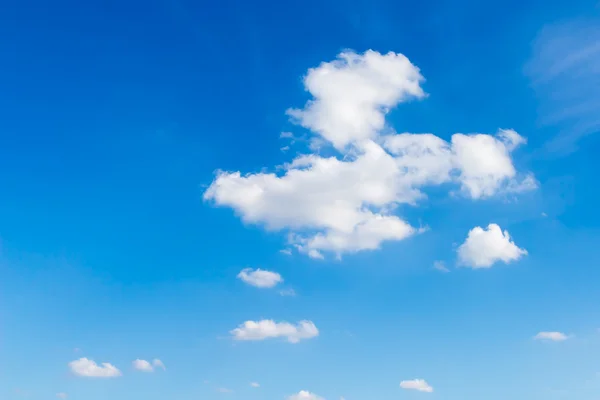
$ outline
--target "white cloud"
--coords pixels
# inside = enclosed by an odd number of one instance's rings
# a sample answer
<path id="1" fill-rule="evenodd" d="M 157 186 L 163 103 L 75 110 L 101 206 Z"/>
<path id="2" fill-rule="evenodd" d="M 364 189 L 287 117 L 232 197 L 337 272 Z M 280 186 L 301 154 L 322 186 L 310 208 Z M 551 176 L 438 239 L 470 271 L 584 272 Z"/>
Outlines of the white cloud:
<path id="1" fill-rule="evenodd" d="M 284 281 L 281 276 L 281 275 L 275 272 L 259 269 L 253 270 L 250 268 L 245 268 L 236 276 L 241 280 L 250 285 L 260 288 L 271 288 Z"/>
<path id="2" fill-rule="evenodd" d="M 276 169 L 277 173 L 264 172 L 247 174 L 220 171 L 203 196 L 218 206 L 232 207 L 245 223 L 260 224 L 270 230 L 285 230 L 289 232 L 289 245 L 313 258 L 323 258 L 325 253 L 333 253 L 339 256 L 344 253 L 378 249 L 383 242 L 402 240 L 421 231 L 396 215 L 395 210 L 401 204 L 416 205 L 427 197 L 423 190 L 429 186 L 451 183 L 458 185 L 465 196 L 475 199 L 482 199 L 503 193 L 514 193 L 536 188 L 536 182 L 532 175 L 519 174 L 513 164 L 510 152 L 527 141 L 513 130 L 499 130 L 496 135 L 455 133 L 448 142 L 432 134 L 395 133 L 385 125 L 385 116 L 391 107 L 410 98 L 423 98 L 424 93 L 419 84 L 422 80 L 417 68 L 401 54 L 368 51 L 362 55 L 344 51 L 335 62 L 324 63 L 308 72 L 305 81 L 306 88 L 313 96 L 304 109 L 289 111 L 299 123 L 313 131 L 313 139 L 335 147 L 340 152 L 339 156 L 324 157 L 316 153 L 301 155 Z"/>
<path id="3" fill-rule="evenodd" d="M 564 341 L 568 339 L 569 337 L 565 334 L 561 332 L 540 332 L 533 338 L 536 340 L 554 341 L 555 342 Z"/>
<path id="4" fill-rule="evenodd" d="M 225 394 L 228 394 L 233 393 L 233 390 L 226 388 L 216 388 L 217 392 Z"/>
<path id="5" fill-rule="evenodd" d="M 409 380 L 403 381 L 399 384 L 402 389 L 411 390 L 415 390 L 423 392 L 427 392 L 430 393 L 434 391 L 433 389 L 425 380 L 421 379 L 415 379 L 413 380 Z"/>
<path id="6" fill-rule="evenodd" d="M 153 359 L 152 363 L 155 368 L 160 368 L 164 370 L 166 370 L 166 368 L 163 362 L 159 359 L 155 359 L 157 358 Z"/>
<path id="7" fill-rule="evenodd" d="M 495 263 L 499 261 L 506 263 L 520 259 L 522 256 L 527 255 L 527 251 L 518 247 L 510 238 L 508 231 L 503 232 L 498 225 L 493 223 L 488 225 L 487 229 L 476 227 L 470 230 L 466 240 L 458 249 L 459 262 L 463 265 L 474 268 L 489 268 Z"/>
<path id="8" fill-rule="evenodd" d="M 597 89 L 600 83 L 600 18 L 584 18 L 547 25 L 540 31 L 533 42 L 531 59 L 526 66 L 525 72 L 531 80 L 532 85 L 539 102 L 539 125 L 552 127 L 560 133 L 548 143 L 548 150 L 563 153 L 575 150 L 577 142 L 585 136 L 600 132 L 600 93 Z"/>
<path id="9" fill-rule="evenodd" d="M 100 365 L 97 364 L 92 360 L 85 358 L 80 358 L 69 363 L 69 366 L 72 372 L 76 375 L 83 377 L 111 378 L 118 377 L 122 375 L 121 371 L 114 366 L 109 363 L 103 363 Z"/>
<path id="10" fill-rule="evenodd" d="M 289 400 L 323 400 L 325 399 L 313 393 L 306 391 L 303 390 L 298 393 L 290 396 L 286 399 Z"/>
<path id="11" fill-rule="evenodd" d="M 236 340 L 256 341 L 274 338 L 285 338 L 291 343 L 296 343 L 301 340 L 308 339 L 318 336 L 319 332 L 314 323 L 310 321 L 301 321 L 296 325 L 286 322 L 276 322 L 272 320 L 262 320 L 260 321 L 247 321 L 242 324 L 230 332 Z"/>
<path id="12" fill-rule="evenodd" d="M 448 269 L 443 261 L 436 261 L 435 260 L 433 268 L 437 270 L 446 273 L 450 272 L 450 270 Z"/>
<path id="13" fill-rule="evenodd" d="M 145 360 L 137 359 L 132 362 L 134 369 L 145 372 L 152 372 L 154 369 L 151 363 Z"/>
<path id="14" fill-rule="evenodd" d="M 286 289 L 279 291 L 279 294 L 282 296 L 289 296 L 291 297 L 296 296 L 296 293 L 294 289 L 292 288 L 288 289 Z"/>
<path id="15" fill-rule="evenodd" d="M 137 359 L 132 362 L 134 369 L 144 372 L 152 372 L 157 368 L 161 368 L 164 370 L 166 369 L 164 365 L 160 359 L 153 359 L 152 363 L 146 360 L 141 359 Z"/>
<path id="16" fill-rule="evenodd" d="M 335 61 L 322 63 L 319 67 L 310 69 L 304 79 L 305 87 L 313 97 L 302 110 L 296 109 L 289 109 L 287 113 L 301 125 L 317 133 L 340 150 L 352 142 L 375 137 L 384 127 L 386 113 L 398 103 L 415 97 L 422 98 L 425 94 L 420 86 L 423 79 L 418 69 L 404 55 L 391 52 L 384 55 L 370 50 L 361 55 L 350 51 L 342 52 Z"/>
<path id="17" fill-rule="evenodd" d="M 56 394 L 56 397 L 63 400 L 66 400 L 68 397 L 67 393 L 61 392 L 60 392 Z"/>
<path id="18" fill-rule="evenodd" d="M 250 385 L 251 387 L 256 388 L 260 387 L 260 384 L 256 382 L 251 382 Z"/>

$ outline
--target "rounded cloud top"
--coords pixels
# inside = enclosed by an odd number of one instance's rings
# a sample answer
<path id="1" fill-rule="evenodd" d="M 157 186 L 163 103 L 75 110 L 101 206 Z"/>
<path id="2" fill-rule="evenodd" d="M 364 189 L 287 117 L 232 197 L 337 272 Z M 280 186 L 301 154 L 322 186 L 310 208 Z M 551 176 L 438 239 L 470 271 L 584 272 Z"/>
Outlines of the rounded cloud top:
<path id="1" fill-rule="evenodd" d="M 323 258 L 324 253 L 342 254 L 379 248 L 383 242 L 402 240 L 420 231 L 392 211 L 400 204 L 416 205 L 426 197 L 424 190 L 428 187 L 450 183 L 455 185 L 460 193 L 472 199 L 485 199 L 499 194 L 516 193 L 537 188 L 533 175 L 516 171 L 511 153 L 527 140 L 512 129 L 500 129 L 495 135 L 454 133 L 448 141 L 429 133 L 396 133 L 386 125 L 385 116 L 391 108 L 406 100 L 424 98 L 425 94 L 420 85 L 423 79 L 418 69 L 403 54 L 391 53 L 383 54 L 370 50 L 362 54 L 347 51 L 340 54 L 337 59 L 308 70 L 304 80 L 305 87 L 312 96 L 303 109 L 287 110 L 293 121 L 312 131 L 312 139 L 323 140 L 337 150 L 338 156 L 325 157 L 317 153 L 304 154 L 277 168 L 278 173 L 266 172 L 244 174 L 238 171 L 220 172 L 204 194 L 204 198 L 217 205 L 232 207 L 245 223 L 259 224 L 271 230 L 287 230 L 291 246 L 313 258 Z"/>

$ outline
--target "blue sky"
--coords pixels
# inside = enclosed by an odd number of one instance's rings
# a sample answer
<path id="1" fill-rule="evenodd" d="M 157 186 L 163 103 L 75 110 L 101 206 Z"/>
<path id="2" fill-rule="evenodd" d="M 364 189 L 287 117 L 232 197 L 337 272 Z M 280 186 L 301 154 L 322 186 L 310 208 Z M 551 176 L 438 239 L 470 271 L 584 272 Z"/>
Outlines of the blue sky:
<path id="1" fill-rule="evenodd" d="M 225 0 L 211 3 L 183 0 L 52 2 L 7 0 L 0 14 L 0 261 L 0 399 L 215 399 L 363 400 L 414 399 L 465 400 L 595 399 L 600 391 L 600 291 L 600 221 L 597 179 L 600 120 L 600 7 L 596 1 L 507 1 L 500 3 L 465 1 L 401 2 L 376 0 L 282 2 Z"/>

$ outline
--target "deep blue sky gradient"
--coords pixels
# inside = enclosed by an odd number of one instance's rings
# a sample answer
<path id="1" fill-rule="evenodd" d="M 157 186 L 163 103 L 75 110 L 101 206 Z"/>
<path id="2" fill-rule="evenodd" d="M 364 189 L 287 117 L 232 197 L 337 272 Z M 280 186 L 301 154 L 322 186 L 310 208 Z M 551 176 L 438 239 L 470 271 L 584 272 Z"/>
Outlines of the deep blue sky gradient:
<path id="1" fill-rule="evenodd" d="M 71 399 L 279 399 L 305 388 L 330 399 L 366 400 L 411 399 L 469 400 L 594 399 L 600 391 L 600 290 L 600 221 L 598 184 L 600 135 L 591 135 L 578 142 L 577 151 L 557 156 L 544 146 L 561 128 L 538 125 L 538 100 L 523 69 L 531 55 L 531 42 L 543 26 L 576 18 L 599 18 L 599 9 L 593 1 L 334 1 L 206 1 L 172 0 L 122 1 L 4 0 L 0 6 L 0 385 L 0 399 L 47 399 L 66 391 Z M 400 209 L 411 221 L 424 221 L 432 230 L 404 241 L 385 244 L 382 250 L 322 262 L 279 254 L 286 236 L 243 224 L 230 209 L 215 209 L 201 199 L 216 169 L 254 171 L 288 162 L 278 133 L 295 129 L 284 114 L 287 107 L 299 107 L 309 98 L 300 81 L 305 71 L 345 49 L 401 52 L 422 69 L 429 98 L 400 106 L 389 118 L 398 131 L 431 132 L 447 139 L 453 132 L 494 132 L 500 127 L 513 128 L 529 139 L 515 154 L 516 165 L 535 174 L 541 188 L 511 201 L 474 202 L 433 193 L 427 206 Z M 444 275 L 430 268 L 436 259 L 455 265 L 455 247 L 473 226 L 499 222 L 530 255 L 520 262 L 483 271 L 458 269 Z M 233 343 L 227 333 L 246 319 L 313 320 L 322 332 L 318 338 L 295 345 L 281 342 Z M 299 295 L 287 297 L 245 286 L 234 277 L 245 266 L 278 270 Z M 71 376 L 67 363 L 82 356 L 116 364 L 125 375 L 115 380 L 87 380 Z M 150 376 L 133 373 L 129 364 L 137 358 L 162 358 L 168 371 Z M 560 330 L 576 335 L 571 341 L 546 345 L 530 339 L 540 330 Z M 423 377 L 436 388 L 433 394 L 402 392 L 399 380 Z M 233 389 L 233 394 L 216 393 L 217 386 Z M 250 389 L 249 381 L 261 382 L 261 390 Z"/>

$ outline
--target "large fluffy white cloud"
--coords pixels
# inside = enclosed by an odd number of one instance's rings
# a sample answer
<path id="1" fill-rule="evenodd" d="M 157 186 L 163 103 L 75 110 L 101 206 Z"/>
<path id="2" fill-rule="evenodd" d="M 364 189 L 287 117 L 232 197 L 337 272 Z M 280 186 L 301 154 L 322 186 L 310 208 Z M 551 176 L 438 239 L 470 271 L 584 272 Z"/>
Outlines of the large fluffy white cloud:
<path id="1" fill-rule="evenodd" d="M 430 393 L 433 392 L 433 389 L 425 380 L 421 379 L 416 379 L 412 380 L 408 380 L 402 381 L 399 386 L 403 389 L 409 390 L 413 390 Z"/>
<path id="2" fill-rule="evenodd" d="M 287 400 L 323 400 L 325 399 L 315 394 L 308 391 L 303 390 L 298 393 L 290 396 L 288 396 Z"/>
<path id="3" fill-rule="evenodd" d="M 284 281 L 280 274 L 271 271 L 259 269 L 254 270 L 250 268 L 245 268 L 237 275 L 238 279 L 239 279 L 248 284 L 260 288 L 271 288 Z"/>
<path id="4" fill-rule="evenodd" d="M 85 358 L 80 358 L 69 363 L 69 367 L 74 374 L 83 377 L 110 378 L 118 377 L 122 375 L 120 370 L 114 366 L 109 363 L 103 363 L 99 365 L 92 360 Z"/>
<path id="5" fill-rule="evenodd" d="M 339 155 L 326 157 L 316 153 L 301 155 L 271 172 L 248 173 L 220 171 L 203 196 L 217 205 L 232 207 L 245 223 L 260 224 L 271 230 L 288 230 L 290 245 L 314 258 L 322 258 L 325 251 L 337 254 L 376 249 L 385 241 L 401 240 L 420 231 L 398 216 L 393 210 L 400 204 L 417 204 L 427 198 L 423 191 L 428 186 L 452 183 L 457 186 L 465 196 L 480 200 L 500 193 L 513 193 L 535 188 L 536 182 L 532 175 L 518 173 L 511 158 L 511 152 L 527 141 L 514 130 L 504 129 L 494 134 L 455 134 L 447 141 L 432 134 L 395 133 L 385 123 L 385 115 L 394 105 L 411 98 L 421 98 L 425 96 L 420 84 L 423 80 L 417 68 L 403 55 L 394 53 L 382 54 L 369 50 L 363 54 L 344 52 L 334 61 L 309 70 L 304 84 L 313 97 L 302 110 L 289 110 L 295 121 L 313 132 L 313 137 L 331 144 Z"/>
<path id="6" fill-rule="evenodd" d="M 335 61 L 322 63 L 319 67 L 310 69 L 304 79 L 305 88 L 314 97 L 301 109 L 289 109 L 288 114 L 303 126 L 319 134 L 337 148 L 341 149 L 353 142 L 375 137 L 385 126 L 385 116 L 389 110 L 400 102 L 412 98 L 421 98 L 426 95 L 420 85 L 423 80 L 418 68 L 411 63 L 404 55 L 391 52 L 384 55 L 370 50 L 360 55 L 350 51 L 342 52 Z"/>
<path id="7" fill-rule="evenodd" d="M 505 263 L 518 260 L 523 256 L 527 254 L 527 251 L 518 247 L 510 238 L 508 231 L 502 231 L 499 225 L 493 223 L 488 225 L 487 229 L 480 227 L 476 227 L 469 231 L 468 235 L 464 243 L 458 249 L 458 255 L 460 264 L 468 267 L 477 268 L 489 268 L 495 263 L 501 261 Z"/>
<path id="8" fill-rule="evenodd" d="M 313 338 L 319 335 L 319 331 L 313 322 L 309 321 L 301 321 L 296 325 L 286 322 L 276 322 L 272 320 L 261 320 L 259 321 L 247 321 L 242 324 L 230 332 L 235 340 L 255 341 L 273 338 L 285 338 L 291 343 L 297 343 L 301 340 Z"/>

